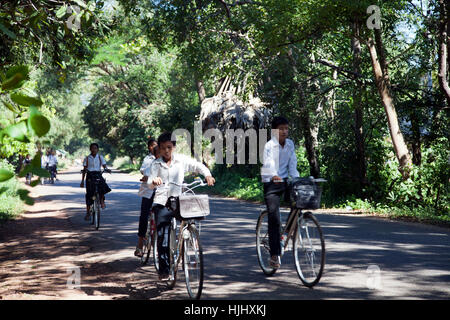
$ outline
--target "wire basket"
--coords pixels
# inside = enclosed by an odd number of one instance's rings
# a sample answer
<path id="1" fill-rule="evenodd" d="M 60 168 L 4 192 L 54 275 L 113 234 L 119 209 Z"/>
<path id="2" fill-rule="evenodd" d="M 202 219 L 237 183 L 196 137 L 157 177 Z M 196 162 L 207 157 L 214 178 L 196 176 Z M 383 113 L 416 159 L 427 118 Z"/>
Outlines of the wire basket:
<path id="1" fill-rule="evenodd" d="M 301 209 L 316 209 L 320 208 L 322 190 L 318 184 L 308 178 L 298 178 L 292 183 L 291 192 L 291 198 L 295 203 L 295 207 Z"/>
<path id="2" fill-rule="evenodd" d="M 208 195 L 180 195 L 178 198 L 178 202 L 179 214 L 182 219 L 202 219 L 210 214 L 209 199 Z"/>

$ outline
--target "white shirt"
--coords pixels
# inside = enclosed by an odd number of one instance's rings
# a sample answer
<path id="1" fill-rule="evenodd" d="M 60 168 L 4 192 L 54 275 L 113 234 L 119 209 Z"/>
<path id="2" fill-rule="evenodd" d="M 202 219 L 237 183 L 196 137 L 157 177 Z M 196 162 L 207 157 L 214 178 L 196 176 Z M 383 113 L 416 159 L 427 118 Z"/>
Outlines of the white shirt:
<path id="1" fill-rule="evenodd" d="M 153 154 L 148 154 L 144 159 L 141 166 L 140 171 L 142 175 L 145 175 L 145 170 L 150 167 L 152 163 L 156 158 Z"/>
<path id="2" fill-rule="evenodd" d="M 86 156 L 83 162 L 83 166 L 87 166 L 87 170 L 91 172 L 92 171 L 101 171 L 101 167 L 105 165 L 106 165 L 106 161 L 104 159 L 102 155 L 97 154 L 95 157 L 95 159 L 92 155 Z"/>
<path id="3" fill-rule="evenodd" d="M 57 157 L 53 155 L 49 155 L 47 158 L 47 163 L 50 167 L 52 166 L 56 166 L 58 162 Z"/>
<path id="4" fill-rule="evenodd" d="M 153 162 L 156 158 L 153 154 L 148 154 L 144 159 L 140 169 L 141 174 L 145 176 L 147 172 L 148 175 L 149 174 L 150 168 Z M 153 195 L 154 191 L 155 190 L 150 188 L 151 180 L 147 183 L 143 182 L 141 185 L 139 193 L 140 196 L 146 198 L 150 199 Z"/>
<path id="5" fill-rule="evenodd" d="M 279 140 L 274 136 L 265 144 L 263 156 L 263 164 L 261 171 L 262 182 L 270 182 L 272 177 L 277 176 L 284 179 L 290 177 L 292 178 L 299 177 L 299 173 L 297 169 L 297 159 L 295 153 L 295 147 L 293 141 L 289 139 L 286 139 L 284 147 L 280 145 Z"/>
<path id="6" fill-rule="evenodd" d="M 155 160 L 145 174 L 149 177 L 149 185 L 154 188 L 153 184 L 150 183 L 154 178 L 159 177 L 161 178 L 164 184 L 157 187 L 153 203 L 156 204 L 165 205 L 169 196 L 179 196 L 181 193 L 181 188 L 172 184 L 168 184 L 168 182 L 173 182 L 179 184 L 183 183 L 185 174 L 186 172 L 202 174 L 204 177 L 211 176 L 209 169 L 201 163 L 190 157 L 180 154 L 173 154 L 171 164 L 169 167 L 162 157 Z"/>
<path id="7" fill-rule="evenodd" d="M 44 168 L 45 168 L 47 164 L 48 158 L 46 155 L 42 155 L 41 160 L 41 167 Z"/>

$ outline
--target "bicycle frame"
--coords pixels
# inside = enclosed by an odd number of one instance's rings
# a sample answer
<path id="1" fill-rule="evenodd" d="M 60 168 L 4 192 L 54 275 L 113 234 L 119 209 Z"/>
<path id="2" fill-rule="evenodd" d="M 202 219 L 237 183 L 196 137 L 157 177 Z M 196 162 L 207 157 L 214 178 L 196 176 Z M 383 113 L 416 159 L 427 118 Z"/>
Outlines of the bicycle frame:
<path id="1" fill-rule="evenodd" d="M 289 241 L 293 237 L 297 227 L 298 219 L 301 215 L 302 213 L 300 209 L 295 208 L 291 208 L 291 210 L 288 217 L 285 225 L 283 229 L 282 230 L 281 234 L 283 234 L 287 233 L 287 235 L 281 255 L 282 256 L 287 250 L 288 245 Z"/>
<path id="2" fill-rule="evenodd" d="M 174 270 L 177 270 L 183 256 L 184 244 L 184 231 L 188 229 L 188 228 L 191 224 L 195 224 L 195 221 L 191 220 L 181 220 L 181 222 L 179 228 L 177 228 L 178 224 L 175 218 L 172 218 L 172 224 L 175 228 L 173 229 L 179 229 L 179 233 L 176 240 L 177 241 L 176 252 L 173 253 L 175 258 L 174 261 Z"/>

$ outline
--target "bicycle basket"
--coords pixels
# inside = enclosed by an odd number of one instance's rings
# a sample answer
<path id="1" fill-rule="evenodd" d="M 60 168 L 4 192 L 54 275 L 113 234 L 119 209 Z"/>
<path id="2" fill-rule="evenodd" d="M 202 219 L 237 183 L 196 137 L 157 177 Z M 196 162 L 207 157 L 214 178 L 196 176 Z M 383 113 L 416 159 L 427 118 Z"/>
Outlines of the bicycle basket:
<path id="1" fill-rule="evenodd" d="M 184 219 L 200 219 L 205 217 L 210 214 L 209 201 L 208 195 L 180 195 L 178 200 L 179 202 L 179 212 L 180 216 Z"/>
<path id="2" fill-rule="evenodd" d="M 291 195 L 292 199 L 295 203 L 295 208 L 306 209 L 316 209 L 320 208 L 321 195 L 322 191 L 320 187 L 313 181 L 308 178 L 298 178 L 293 182 L 291 191 Z"/>

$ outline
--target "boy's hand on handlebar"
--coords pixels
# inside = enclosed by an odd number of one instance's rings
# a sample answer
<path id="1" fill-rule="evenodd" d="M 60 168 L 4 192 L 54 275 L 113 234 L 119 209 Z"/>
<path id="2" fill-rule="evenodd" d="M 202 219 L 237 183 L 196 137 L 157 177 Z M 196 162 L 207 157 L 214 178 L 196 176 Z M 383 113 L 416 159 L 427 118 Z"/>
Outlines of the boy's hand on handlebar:
<path id="1" fill-rule="evenodd" d="M 157 177 L 153 179 L 152 182 L 153 185 L 158 186 L 162 184 L 163 184 L 163 182 L 161 178 L 159 177 Z"/>
<path id="2" fill-rule="evenodd" d="M 272 178 L 272 182 L 276 183 L 280 183 L 284 181 L 283 180 L 281 177 L 277 176 L 273 176 Z"/>
<path id="3" fill-rule="evenodd" d="M 215 181 L 214 177 L 210 176 L 208 176 L 205 178 L 208 185 L 209 186 L 214 186 L 215 182 Z"/>

